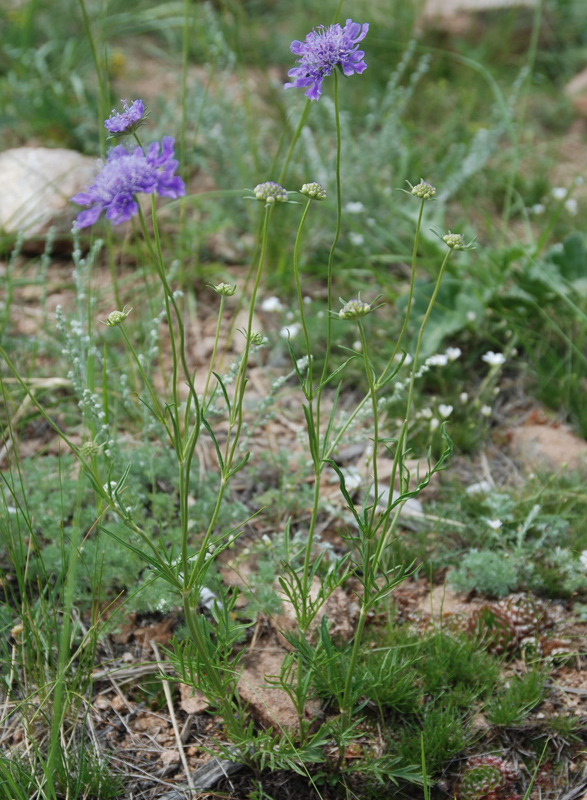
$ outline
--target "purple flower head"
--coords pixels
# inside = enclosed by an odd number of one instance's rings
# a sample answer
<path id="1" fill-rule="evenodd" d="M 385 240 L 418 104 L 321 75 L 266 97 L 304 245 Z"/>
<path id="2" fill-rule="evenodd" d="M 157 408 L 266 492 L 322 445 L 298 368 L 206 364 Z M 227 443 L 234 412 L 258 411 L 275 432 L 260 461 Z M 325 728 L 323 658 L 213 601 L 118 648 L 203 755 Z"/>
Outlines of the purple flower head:
<path id="1" fill-rule="evenodd" d="M 122 145 L 113 148 L 108 155 L 107 160 L 92 186 L 70 198 L 73 202 L 89 208 L 79 213 L 74 226 L 80 229 L 93 225 L 104 210 L 106 218 L 116 225 L 128 220 L 139 211 L 135 195 L 139 193 L 151 194 L 156 191 L 159 195 L 175 199 L 185 194 L 185 185 L 182 179 L 174 174 L 179 162 L 173 158 L 174 139 L 170 137 L 163 137 L 161 144 L 154 142 L 149 145 L 146 154 L 138 146 L 131 153 Z"/>
<path id="2" fill-rule="evenodd" d="M 122 113 L 117 113 L 114 108 L 109 118 L 104 122 L 104 126 L 112 135 L 120 135 L 134 132 L 141 124 L 145 117 L 144 105 L 142 100 L 137 99 L 129 106 L 126 100 L 122 101 L 124 109 Z"/>
<path id="3" fill-rule="evenodd" d="M 347 19 L 344 29 L 338 23 L 328 27 L 320 26 L 308 33 L 304 42 L 294 40 L 290 46 L 291 52 L 300 57 L 295 62 L 301 65 L 292 69 L 287 73 L 295 81 L 285 84 L 284 88 L 306 88 L 305 95 L 312 100 L 318 100 L 321 94 L 321 86 L 323 78 L 330 75 L 335 67 L 339 67 L 344 74 L 348 76 L 354 73 L 361 73 L 368 67 L 363 60 L 364 52 L 358 49 L 358 43 L 365 38 L 369 29 L 369 24 L 353 23 L 351 19 Z"/>

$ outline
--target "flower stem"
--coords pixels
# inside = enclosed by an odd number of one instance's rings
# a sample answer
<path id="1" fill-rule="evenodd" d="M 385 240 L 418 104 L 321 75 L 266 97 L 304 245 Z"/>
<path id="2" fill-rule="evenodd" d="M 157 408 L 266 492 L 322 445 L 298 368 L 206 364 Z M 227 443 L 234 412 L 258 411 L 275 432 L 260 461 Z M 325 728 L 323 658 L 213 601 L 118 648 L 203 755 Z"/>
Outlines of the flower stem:
<path id="1" fill-rule="evenodd" d="M 304 312 L 303 301 L 299 271 L 299 250 L 302 230 L 308 214 L 312 199 L 308 197 L 298 228 L 294 245 L 293 264 L 301 321 L 303 329 L 306 346 L 306 351 L 308 358 L 308 373 L 306 383 L 304 390 L 305 395 L 311 402 L 312 390 L 312 358 L 310 341 Z"/>

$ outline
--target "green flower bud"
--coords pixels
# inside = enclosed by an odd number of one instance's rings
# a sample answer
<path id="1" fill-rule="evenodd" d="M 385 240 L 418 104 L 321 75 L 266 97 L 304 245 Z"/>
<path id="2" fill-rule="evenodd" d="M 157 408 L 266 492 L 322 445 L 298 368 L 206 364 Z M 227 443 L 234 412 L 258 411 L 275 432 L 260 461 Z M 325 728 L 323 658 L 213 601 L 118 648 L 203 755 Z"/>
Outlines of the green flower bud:
<path id="1" fill-rule="evenodd" d="M 126 318 L 132 310 L 132 308 L 127 311 L 125 307 L 122 311 L 118 310 L 113 311 L 109 314 L 107 318 L 106 323 L 109 327 L 115 327 L 120 325 Z"/>
<path id="2" fill-rule="evenodd" d="M 371 310 L 371 306 L 359 299 L 353 299 L 346 303 L 339 312 L 339 319 L 350 320 L 358 319 L 368 314 Z"/>
<path id="3" fill-rule="evenodd" d="M 98 455 L 101 451 L 101 446 L 94 441 L 88 441 L 83 443 L 80 449 L 81 454 L 86 458 L 90 458 Z"/>
<path id="4" fill-rule="evenodd" d="M 273 181 L 269 181 L 260 184 L 255 187 L 253 191 L 255 198 L 268 204 L 273 204 L 277 202 L 288 202 L 288 192 L 280 185 Z"/>
<path id="5" fill-rule="evenodd" d="M 233 285 L 225 283 L 220 283 L 216 285 L 210 284 L 210 285 L 217 293 L 223 296 L 232 296 L 236 293 L 237 287 L 236 283 Z"/>
<path id="6" fill-rule="evenodd" d="M 252 330 L 249 339 L 249 341 L 252 346 L 260 347 L 264 344 L 266 340 L 264 336 L 260 333 L 253 331 Z"/>
<path id="7" fill-rule="evenodd" d="M 452 249 L 457 250 L 465 250 L 467 247 L 464 237 L 460 234 L 454 234 L 450 232 L 442 237 L 443 241 Z"/>
<path id="8" fill-rule="evenodd" d="M 412 195 L 424 200 L 429 199 L 435 196 L 436 192 L 436 188 L 429 183 L 423 180 L 415 186 L 413 186 L 411 191 Z"/>
<path id="9" fill-rule="evenodd" d="M 315 182 L 311 182 L 303 185 L 300 191 L 303 194 L 313 199 L 320 200 L 324 200 L 327 195 L 325 189 L 319 183 Z"/>

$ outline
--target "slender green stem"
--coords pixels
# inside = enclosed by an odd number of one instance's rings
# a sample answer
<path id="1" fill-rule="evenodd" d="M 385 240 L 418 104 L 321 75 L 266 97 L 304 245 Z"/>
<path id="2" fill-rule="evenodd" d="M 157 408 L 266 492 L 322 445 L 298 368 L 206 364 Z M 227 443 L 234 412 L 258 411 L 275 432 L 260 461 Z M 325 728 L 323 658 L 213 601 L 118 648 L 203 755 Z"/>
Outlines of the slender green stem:
<path id="1" fill-rule="evenodd" d="M 165 415 L 160 405 L 159 400 L 153 389 L 140 360 L 127 334 L 123 324 L 120 328 L 122 335 L 132 355 L 139 370 L 141 377 L 154 405 L 154 411 L 158 420 L 164 428 L 168 436 L 173 447 L 177 452 L 177 445 L 172 432 L 169 428 L 165 419 Z"/>
<path id="2" fill-rule="evenodd" d="M 310 341 L 305 316 L 299 271 L 299 250 L 301 239 L 301 234 L 308 214 L 312 199 L 308 197 L 298 228 L 294 245 L 293 264 L 301 320 L 306 346 L 306 350 L 308 358 L 308 370 L 305 390 L 305 394 L 308 399 L 312 397 L 312 357 Z"/>
<path id="3" fill-rule="evenodd" d="M 296 145 L 306 121 L 309 113 L 311 101 L 307 99 L 291 142 L 289 147 L 280 173 L 277 182 L 281 185 L 285 179 L 290 162 Z"/>
<path id="4" fill-rule="evenodd" d="M 241 359 L 235 383 L 235 393 L 232 413 L 229 423 L 231 432 L 236 424 L 236 430 L 231 442 L 230 433 L 227 439 L 225 465 L 228 472 L 233 460 L 240 436 L 243 419 L 243 412 L 242 408 L 246 383 L 247 363 L 250 350 L 252 327 L 255 303 L 266 253 L 268 237 L 268 224 L 273 206 L 268 204 L 265 208 L 261 235 L 262 239 L 261 250 L 250 302 L 244 353 Z"/>
<path id="5" fill-rule="evenodd" d="M 227 694 L 225 686 L 218 669 L 210 658 L 208 651 L 208 645 L 203 634 L 198 618 L 198 612 L 191 608 L 189 591 L 183 593 L 183 605 L 188 629 L 204 668 L 206 675 L 211 682 L 226 726 L 237 740 L 240 734 L 239 723 L 233 704 Z"/>
<path id="6" fill-rule="evenodd" d="M 418 363 L 419 355 L 424 333 L 428 320 L 436 299 L 444 272 L 452 252 L 452 248 L 448 248 L 439 272 L 434 289 L 425 314 L 420 327 L 413 361 L 407 400 L 406 405 L 406 411 L 404 425 L 406 431 L 409 424 L 413 396 L 413 392 Z"/>
<path id="7" fill-rule="evenodd" d="M 105 156 L 106 148 L 106 133 L 103 122 L 107 115 L 107 105 L 108 93 L 107 82 L 105 75 L 104 65 L 100 61 L 92 33 L 90 21 L 86 9 L 84 0 L 78 0 L 82 14 L 85 29 L 88 40 L 96 74 L 99 91 L 98 96 L 99 133 L 101 154 Z"/>
<path id="8" fill-rule="evenodd" d="M 337 220 L 335 234 L 329 253 L 328 263 L 327 284 L 328 295 L 327 306 L 327 331 L 326 348 L 323 368 L 320 385 L 323 386 L 327 375 L 331 348 L 332 324 L 331 314 L 332 306 L 332 284 L 334 255 L 338 240 L 340 236 L 342 219 L 342 202 L 340 169 L 341 159 L 341 137 L 340 116 L 338 94 L 338 71 L 334 69 L 334 102 L 336 126 L 336 183 L 337 205 Z M 320 416 L 320 410 L 322 390 L 318 388 L 316 408 L 316 431 L 319 436 Z M 324 441 L 324 446 L 328 445 Z"/>
<path id="9" fill-rule="evenodd" d="M 202 408 L 205 409 L 206 400 L 210 381 L 212 375 L 216 357 L 221 327 L 221 323 L 225 300 L 224 295 L 221 295 L 220 301 L 220 305 L 213 349 L 202 400 Z"/>
<path id="10" fill-rule="evenodd" d="M 335 234 L 329 255 L 327 279 L 328 285 L 327 318 L 327 336 L 325 358 L 319 387 L 316 392 L 316 405 L 315 416 L 311 405 L 309 410 L 312 414 L 316 447 L 317 454 L 326 451 L 328 443 L 324 441 L 321 449 L 320 444 L 320 415 L 322 392 L 328 372 L 328 367 L 331 345 L 331 319 L 333 262 L 335 249 L 340 235 L 342 214 L 341 184 L 340 171 L 341 140 L 340 119 L 338 97 L 338 77 L 336 69 L 334 75 L 334 96 L 336 127 L 336 175 L 337 197 L 337 221 Z M 302 589 L 304 606 L 303 615 L 304 624 L 308 623 L 307 604 L 309 588 L 309 578 L 311 554 L 316 523 L 318 513 L 320 493 L 319 489 L 320 479 L 325 463 L 324 456 L 318 456 L 314 464 L 315 482 L 314 497 L 306 545 L 302 577 Z"/>
<path id="11" fill-rule="evenodd" d="M 189 581 L 186 577 L 185 589 L 192 589 L 206 558 L 208 545 L 218 518 L 219 513 L 221 508 L 227 484 L 223 476 L 222 478 L 219 491 L 214 509 L 206 532 L 200 544 L 200 549 L 196 560 L 189 576 Z M 187 570 L 184 575 L 188 575 Z"/>
<path id="12" fill-rule="evenodd" d="M 374 499 L 371 511 L 369 525 L 369 530 L 372 530 L 376 512 L 379 493 L 378 472 L 377 462 L 379 438 L 379 426 L 377 400 L 377 390 L 374 378 L 373 372 L 368 353 L 368 346 L 363 325 L 359 319 L 358 324 L 366 374 L 369 388 L 369 395 L 372 402 L 373 424 L 373 450 L 372 459 Z"/>
<path id="13" fill-rule="evenodd" d="M 422 199 L 419 212 L 413 248 L 410 283 L 406 312 L 402 328 L 393 351 L 387 364 L 376 383 L 379 389 L 382 383 L 393 365 L 396 356 L 399 351 L 410 318 L 415 281 L 417 255 L 421 225 L 424 207 L 426 200 Z"/>
<path id="14" fill-rule="evenodd" d="M 154 251 L 147 227 L 143 212 L 139 204 L 138 216 L 143 235 L 152 257 L 154 265 L 163 284 L 164 292 L 164 300 L 169 331 L 170 340 L 172 352 L 172 391 L 174 408 L 173 413 L 178 423 L 179 406 L 178 391 L 178 368 L 177 349 L 175 339 L 170 300 L 170 292 L 164 272 L 164 268 L 160 260 L 159 254 Z M 160 251 L 160 245 L 157 234 L 155 239 Z"/>
<path id="15" fill-rule="evenodd" d="M 309 611 L 309 593 L 310 589 L 309 582 L 310 565 L 313 541 L 319 505 L 320 493 L 320 479 L 322 468 L 319 461 L 315 466 L 314 494 L 311 517 L 309 525 L 302 572 L 302 600 L 303 606 L 301 617 L 300 629 L 303 634 L 311 622 L 311 617 Z"/>

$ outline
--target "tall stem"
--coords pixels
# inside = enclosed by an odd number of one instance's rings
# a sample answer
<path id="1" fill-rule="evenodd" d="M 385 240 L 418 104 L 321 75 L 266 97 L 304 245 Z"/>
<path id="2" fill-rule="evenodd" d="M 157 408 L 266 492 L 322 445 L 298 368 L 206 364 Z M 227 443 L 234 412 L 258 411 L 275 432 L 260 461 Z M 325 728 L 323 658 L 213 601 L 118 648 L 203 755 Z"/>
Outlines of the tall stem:
<path id="1" fill-rule="evenodd" d="M 312 199 L 308 197 L 298 228 L 294 246 L 293 263 L 300 315 L 305 341 L 308 360 L 308 375 L 306 383 L 305 392 L 306 397 L 310 399 L 312 395 L 312 358 L 310 341 L 304 312 L 303 301 L 299 271 L 299 250 L 301 239 L 301 234 L 308 214 Z"/>
<path id="2" fill-rule="evenodd" d="M 341 230 L 342 210 L 341 179 L 340 174 L 341 152 L 341 138 L 340 117 L 338 95 L 338 72 L 334 69 L 334 99 L 336 130 L 336 182 L 337 204 L 337 219 L 335 235 L 330 249 L 328 261 L 327 283 L 328 297 L 327 304 L 327 337 L 324 364 L 320 384 L 323 385 L 327 375 L 331 346 L 331 333 L 332 323 L 331 319 L 332 301 L 332 282 L 334 254 Z M 320 416 L 320 409 L 322 390 L 318 388 L 316 410 L 316 431 L 319 436 Z"/>

